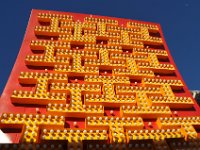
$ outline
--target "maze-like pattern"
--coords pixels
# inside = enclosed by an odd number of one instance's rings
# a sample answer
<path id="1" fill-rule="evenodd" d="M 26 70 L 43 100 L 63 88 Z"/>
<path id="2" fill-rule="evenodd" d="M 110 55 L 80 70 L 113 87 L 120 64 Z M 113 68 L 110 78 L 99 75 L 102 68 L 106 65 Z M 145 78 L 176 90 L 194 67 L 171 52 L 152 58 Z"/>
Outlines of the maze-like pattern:
<path id="1" fill-rule="evenodd" d="M 199 138 L 198 131 L 200 124 L 200 120 L 198 115 L 191 115 L 184 116 L 184 112 L 198 112 L 196 102 L 192 99 L 191 95 L 186 94 L 185 86 L 181 79 L 177 74 L 177 71 L 165 45 L 159 25 L 151 23 L 141 23 L 136 21 L 124 20 L 125 26 L 117 19 L 111 19 L 99 17 L 85 16 L 78 20 L 75 14 L 71 15 L 67 15 L 62 13 L 43 13 L 37 13 L 37 20 L 35 24 L 34 33 L 37 38 L 30 41 L 30 48 L 32 51 L 23 60 L 28 70 L 24 71 L 22 70 L 17 80 L 23 89 L 15 89 L 10 96 L 10 100 L 15 107 L 22 107 L 27 110 L 29 106 L 36 108 L 36 114 L 28 113 L 2 112 L 0 126 L 2 128 L 17 128 L 22 129 L 19 140 L 14 142 L 25 143 L 54 143 L 58 148 L 62 149 L 65 143 L 69 149 L 174 149 L 184 147 L 198 147 L 199 143 L 198 138 Z M 42 108 L 46 107 L 44 114 L 39 114 L 39 108 L 44 109 Z M 48 148 L 43 145 L 36 145 L 36 148 Z M 32 90 L 24 87 L 33 86 Z M 61 145 L 55 144 L 58 141 Z"/>

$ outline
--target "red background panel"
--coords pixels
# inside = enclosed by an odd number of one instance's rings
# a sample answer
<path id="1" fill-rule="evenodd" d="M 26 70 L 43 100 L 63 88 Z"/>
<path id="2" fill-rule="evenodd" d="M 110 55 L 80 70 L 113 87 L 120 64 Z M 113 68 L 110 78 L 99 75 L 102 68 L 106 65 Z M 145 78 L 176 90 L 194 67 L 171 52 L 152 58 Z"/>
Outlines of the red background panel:
<path id="1" fill-rule="evenodd" d="M 19 84 L 18 79 L 20 72 L 24 72 L 29 71 L 38 72 L 42 71 L 43 72 L 44 70 L 29 69 L 25 64 L 25 57 L 28 55 L 34 54 L 33 53 L 30 48 L 31 39 L 32 40 L 36 40 L 37 38 L 34 33 L 35 26 L 40 25 L 37 18 L 38 13 L 52 13 L 61 14 L 72 15 L 74 19 L 74 20 L 78 20 L 83 21 L 83 18 L 91 16 L 88 14 L 80 14 L 76 13 L 62 12 L 43 10 L 32 10 L 29 21 L 23 41 L 20 50 L 13 68 L 8 81 L 3 92 L 1 96 L 0 103 L 0 115 L 4 112 L 23 113 L 36 113 L 36 108 L 40 108 L 40 113 L 45 114 L 46 112 L 46 107 L 36 106 L 25 106 L 20 105 L 20 106 L 12 104 L 10 98 L 14 90 L 34 90 L 34 87 L 23 87 L 23 86 Z M 192 96 L 180 74 L 175 64 L 164 39 L 164 36 L 160 25 L 156 23 L 138 21 L 126 19 L 109 17 L 92 15 L 93 17 L 102 18 L 114 19 L 118 21 L 121 26 L 123 23 L 124 27 L 128 21 L 131 21 L 143 23 L 154 24 L 159 26 L 159 30 L 164 44 L 165 50 L 168 52 L 170 63 L 174 65 L 176 69 L 175 73 L 176 73 L 178 79 L 182 80 L 183 84 L 185 85 L 183 89 L 185 91 L 184 95 L 182 93 L 182 97 L 183 96 L 187 96 L 192 97 Z M 195 102 L 194 106 L 194 110 L 175 110 L 178 112 L 178 116 L 193 116 L 200 115 L 200 109 L 197 103 Z M 14 143 L 19 141 L 19 133 L 6 133 L 5 135 L 9 137 L 12 143 L 13 142 Z M 79 128 L 84 128 L 85 124 L 84 123 L 84 119 L 79 119 L 81 120 L 76 120 L 78 124 Z M 66 119 L 67 123 L 69 127 L 73 127 L 73 121 L 75 120 Z M 119 108 L 118 110 L 114 110 L 115 116 L 118 116 L 119 112 Z M 153 119 L 153 128 L 157 128 L 156 124 L 155 123 Z M 108 116 L 110 112 L 110 111 L 109 109 L 105 111 Z M 147 125 L 149 120 L 145 121 L 145 125 L 148 129 Z M 171 77 L 164 77 L 167 78 L 173 78 Z"/>

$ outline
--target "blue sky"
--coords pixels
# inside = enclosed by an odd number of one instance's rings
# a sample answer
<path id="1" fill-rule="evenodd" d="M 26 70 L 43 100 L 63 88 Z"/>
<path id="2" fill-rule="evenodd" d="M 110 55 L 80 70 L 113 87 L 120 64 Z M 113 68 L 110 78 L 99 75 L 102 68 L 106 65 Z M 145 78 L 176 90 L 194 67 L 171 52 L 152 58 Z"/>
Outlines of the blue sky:
<path id="1" fill-rule="evenodd" d="M 40 9 L 64 11 L 82 13 L 110 16 L 146 21 L 156 22 L 161 24 L 166 41 L 177 66 L 183 77 L 183 78 L 190 89 L 200 89 L 200 56 L 200 0 L 126 0 L 52 0 L 14 0 L 16 1 L 7 0 L 1 2 L 0 9 L 0 19 L 1 17 L 0 26 L 0 67 L 0 93 L 2 92 L 6 83 L 12 68 L 21 45 L 31 11 L 33 9 Z"/>

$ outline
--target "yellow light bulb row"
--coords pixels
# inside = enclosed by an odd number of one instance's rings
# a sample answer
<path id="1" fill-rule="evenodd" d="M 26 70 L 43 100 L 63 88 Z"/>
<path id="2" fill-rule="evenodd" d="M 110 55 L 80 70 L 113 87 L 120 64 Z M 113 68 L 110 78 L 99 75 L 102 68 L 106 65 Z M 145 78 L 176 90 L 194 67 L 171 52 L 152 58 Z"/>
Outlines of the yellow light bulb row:
<path id="1" fill-rule="evenodd" d="M 68 78 L 66 74 L 51 73 L 36 72 L 22 72 L 21 71 L 20 76 L 19 78 L 21 79 L 25 78 L 27 79 L 34 78 L 32 79 L 37 79 L 42 78 L 40 79 L 44 78 L 53 79 L 57 79 L 61 80 L 59 79 L 66 80 L 66 82 Z"/>
<path id="2" fill-rule="evenodd" d="M 59 62 L 57 63 L 61 62 L 59 63 L 65 63 L 69 64 L 69 58 L 61 57 L 49 57 L 39 56 L 35 55 L 37 56 L 32 55 L 32 56 L 27 55 L 25 60 L 27 61 L 40 62 Z"/>
<path id="3" fill-rule="evenodd" d="M 65 129 L 57 130 L 49 129 L 51 130 L 45 129 L 42 132 L 42 139 L 45 140 L 68 140 L 68 142 L 72 142 L 73 141 L 77 143 L 78 146 L 78 141 L 80 145 L 80 141 L 85 140 L 106 140 L 108 139 L 107 135 L 107 131 L 105 130 L 92 130 L 74 129 Z"/>
<path id="4" fill-rule="evenodd" d="M 97 23 L 100 22 L 109 24 L 118 25 L 118 21 L 116 20 L 107 19 L 97 18 L 86 17 L 85 16 L 84 21 L 89 22 L 93 22 Z"/>
<path id="5" fill-rule="evenodd" d="M 147 53 L 145 54 L 151 53 L 155 53 L 157 55 L 168 56 L 167 53 L 167 51 L 163 50 L 156 49 L 152 49 L 144 48 L 145 49 L 139 48 L 133 48 L 133 51 L 136 52 Z"/>
<path id="6" fill-rule="evenodd" d="M 90 90 L 91 92 L 94 91 L 101 91 L 100 85 L 98 85 L 92 84 L 94 85 L 87 84 L 89 85 L 81 84 L 77 84 L 71 83 L 73 84 L 67 83 L 52 83 L 51 90 L 58 89 L 62 90 L 66 89 L 71 90 L 69 89 L 79 88 L 76 90 L 80 91 L 79 90 L 83 91 L 81 90 Z"/>
<path id="7" fill-rule="evenodd" d="M 65 71 L 63 72 L 67 71 L 65 72 L 70 71 L 80 71 L 81 70 L 83 72 L 89 72 L 87 71 L 91 72 L 94 72 L 99 73 L 99 68 L 97 67 L 84 67 L 86 66 L 79 67 L 73 66 L 59 65 L 55 65 L 54 70 L 57 71 Z"/>
<path id="8" fill-rule="evenodd" d="M 92 44 L 86 44 L 84 45 L 85 49 L 102 49 L 100 48 L 108 49 L 112 49 L 117 51 L 118 50 L 122 50 L 122 47 L 121 46 L 113 45 L 115 46 L 111 45 L 112 46 L 108 45 L 104 45 Z"/>
<path id="9" fill-rule="evenodd" d="M 149 87 L 135 86 L 122 86 L 118 85 L 116 88 L 117 90 L 122 91 L 132 92 L 141 91 L 146 92 L 144 91 L 149 92 L 154 92 L 152 91 L 156 92 L 160 92 L 160 88 L 158 87 Z"/>
<path id="10" fill-rule="evenodd" d="M 129 78 L 127 77 L 122 77 L 116 76 L 118 77 L 112 76 L 113 77 L 109 76 L 103 76 L 99 75 L 101 76 L 93 75 L 95 76 L 92 75 L 88 76 L 86 75 L 84 79 L 84 81 L 89 82 L 108 82 L 106 81 L 116 83 L 122 83 L 120 82 L 125 83 L 130 83 Z"/>
<path id="11" fill-rule="evenodd" d="M 49 103 L 47 107 L 47 111 L 50 112 L 57 111 L 58 114 L 61 113 L 59 114 L 63 113 L 67 114 L 67 112 L 80 111 L 80 113 L 83 112 L 87 113 L 91 115 L 93 114 L 91 113 L 101 114 L 101 116 L 104 112 L 104 107 L 101 105 L 81 105 L 77 103 L 77 105 L 74 101 L 73 104 L 63 104 Z M 86 117 L 85 116 L 84 114 L 80 114 L 83 115 L 82 118 Z"/>
<path id="12" fill-rule="evenodd" d="M 30 45 L 31 47 L 44 46 L 42 47 L 50 46 L 57 47 L 68 48 L 72 47 L 70 45 L 70 42 L 57 41 L 53 41 L 41 40 L 32 40 Z"/>
<path id="13" fill-rule="evenodd" d="M 58 14 L 44 13 L 38 13 L 38 18 L 55 18 L 62 19 L 73 20 L 73 16 L 70 15 Z"/>
<path id="14" fill-rule="evenodd" d="M 71 55 L 77 54 L 83 56 L 96 56 L 97 54 L 98 53 L 94 51 L 90 51 L 86 50 L 88 51 L 75 50 L 77 51 L 65 49 L 57 49 L 56 53 L 57 52 L 56 54 L 59 55 L 59 54 L 66 55 L 66 54 Z"/>
<path id="15" fill-rule="evenodd" d="M 139 130 L 141 131 L 135 130 L 134 131 L 128 130 L 127 132 L 127 136 L 128 136 L 130 140 L 145 140 L 149 139 L 156 140 L 164 140 L 168 138 L 182 138 L 184 137 L 183 134 L 182 134 L 180 129 L 159 129 L 155 130 Z"/>
<path id="16" fill-rule="evenodd" d="M 98 36 L 104 36 L 105 38 L 114 39 L 120 39 L 120 34 L 116 33 L 109 32 L 101 33 L 100 34 L 96 31 L 94 31 L 84 30 L 84 35 L 89 35 L 96 36 L 98 39 Z"/>
<path id="17" fill-rule="evenodd" d="M 165 84 L 174 85 L 183 86 L 182 82 L 180 81 L 182 80 L 175 80 L 177 79 L 172 80 L 168 79 L 160 79 L 148 78 L 144 78 L 143 80 L 146 85 L 146 83 L 159 84 Z"/>
<path id="18" fill-rule="evenodd" d="M 140 29 L 135 28 L 131 28 L 116 26 L 107 26 L 107 30 L 110 31 L 118 32 L 123 31 L 127 31 L 129 33 L 137 33 L 138 32 L 139 34 L 140 30 Z"/>
<path id="19" fill-rule="evenodd" d="M 158 26 L 156 25 L 151 24 L 147 24 L 135 22 L 127 22 L 127 26 L 130 27 L 144 27 L 150 29 L 158 30 Z"/>

